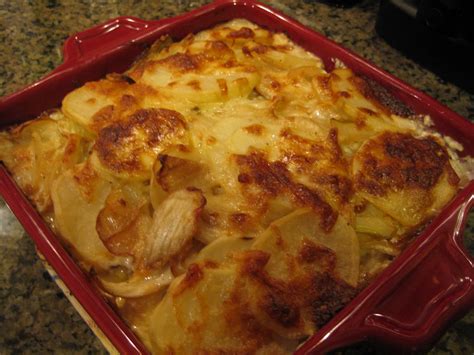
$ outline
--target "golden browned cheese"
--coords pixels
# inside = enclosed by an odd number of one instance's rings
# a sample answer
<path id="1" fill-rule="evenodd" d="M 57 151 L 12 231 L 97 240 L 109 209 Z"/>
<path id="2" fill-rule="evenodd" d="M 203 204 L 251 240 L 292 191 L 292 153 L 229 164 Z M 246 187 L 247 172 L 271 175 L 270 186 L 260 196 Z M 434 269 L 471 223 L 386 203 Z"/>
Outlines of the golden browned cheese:
<path id="1" fill-rule="evenodd" d="M 467 159 L 458 159 L 451 140 L 445 139 L 377 83 L 341 66 L 327 73 L 321 60 L 290 41 L 283 33 L 273 33 L 244 20 L 233 20 L 173 43 L 167 36 L 159 39 L 125 74 L 110 74 L 98 81 L 90 82 L 68 94 L 59 109 L 44 113 L 41 117 L 0 134 L 0 158 L 31 201 L 51 223 L 55 231 L 103 293 L 153 353 L 271 354 L 289 353 L 327 322 L 400 253 L 415 232 L 432 219 L 473 175 Z"/>
<path id="2" fill-rule="evenodd" d="M 155 150 L 165 146 L 169 142 L 175 142 L 184 134 L 185 126 L 185 122 L 182 116 L 178 112 L 165 109 L 156 109 L 144 109 L 138 110 L 123 120 L 113 123 L 105 127 L 100 130 L 93 149 L 93 153 L 96 154 L 101 164 L 113 172 L 134 175 L 141 175 L 145 179 L 149 178 L 150 171 L 156 156 Z M 121 149 L 116 149 L 119 145 Z"/>

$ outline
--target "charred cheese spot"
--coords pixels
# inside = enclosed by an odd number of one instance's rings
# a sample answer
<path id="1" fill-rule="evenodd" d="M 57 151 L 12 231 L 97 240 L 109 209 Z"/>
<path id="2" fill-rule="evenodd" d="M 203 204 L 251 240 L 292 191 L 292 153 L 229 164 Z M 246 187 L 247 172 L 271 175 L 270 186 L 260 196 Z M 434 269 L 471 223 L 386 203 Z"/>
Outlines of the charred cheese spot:
<path id="1" fill-rule="evenodd" d="M 400 101 L 395 98 L 383 87 L 375 81 L 369 78 L 365 77 L 354 76 L 350 78 L 353 83 L 365 97 L 377 106 L 383 110 L 387 113 L 391 114 L 395 114 L 404 117 L 408 117 L 414 114 L 412 110 Z"/>
<path id="2" fill-rule="evenodd" d="M 332 276 L 328 273 L 323 273 L 315 276 L 312 285 L 314 291 L 318 296 L 313 299 L 311 303 L 312 320 L 318 328 L 323 326 L 348 303 L 356 296 L 358 290 L 355 288 L 348 285 L 342 281 Z"/>
<path id="3" fill-rule="evenodd" d="M 250 52 L 253 52 L 257 54 L 264 54 L 271 50 L 272 48 L 269 46 L 261 44 L 255 46 L 251 48 L 250 47 Z"/>
<path id="4" fill-rule="evenodd" d="M 321 174 L 313 178 L 314 182 L 319 185 L 325 186 L 343 203 L 348 203 L 354 192 L 352 180 L 346 176 L 339 175 L 333 174 Z"/>
<path id="5" fill-rule="evenodd" d="M 238 182 L 244 184 L 246 184 L 251 183 L 252 179 L 250 175 L 245 173 L 240 173 L 238 176 Z"/>
<path id="6" fill-rule="evenodd" d="M 251 51 L 250 50 L 247 46 L 243 46 L 241 50 L 244 55 L 248 57 L 252 57 Z"/>
<path id="7" fill-rule="evenodd" d="M 328 248 L 317 244 L 307 238 L 297 237 L 298 241 L 293 241 L 286 231 L 281 231 L 283 237 L 288 244 L 285 248 L 282 243 L 268 238 L 262 243 L 257 242 L 253 250 L 241 253 L 237 258 L 244 287 L 250 294 L 250 309 L 262 326 L 271 330 L 281 336 L 292 339 L 300 339 L 314 331 L 318 327 L 323 325 L 321 320 L 326 318 L 330 313 L 331 316 L 342 307 L 342 302 L 346 302 L 355 295 L 355 289 L 338 278 L 335 273 L 336 261 L 335 253 Z M 282 262 L 287 264 L 287 273 L 278 267 Z M 346 297 L 340 302 L 330 298 L 339 296 Z M 328 292 L 330 288 L 335 285 L 339 287 L 332 287 L 333 293 Z M 274 243 L 273 250 L 268 243 Z M 294 246 L 289 244 L 297 244 L 296 251 Z M 323 305 L 330 305 L 330 307 L 324 308 Z"/>
<path id="8" fill-rule="evenodd" d="M 152 350 L 158 353 L 166 352 L 217 353 L 254 353 L 271 342 L 271 334 L 258 323 L 253 313 L 249 310 L 247 295 L 236 286 L 241 282 L 235 266 L 224 268 L 209 268 L 203 263 L 193 265 L 191 270 L 198 270 L 198 280 L 189 284 L 185 280 L 187 276 L 180 277 L 170 286 L 170 290 L 151 316 Z"/>
<path id="9" fill-rule="evenodd" d="M 94 151 L 97 155 L 100 162 L 103 166 L 114 174 L 125 174 L 128 176 L 147 177 L 154 161 L 158 154 L 171 140 L 178 139 L 184 135 L 186 124 L 182 115 L 175 111 L 163 109 L 143 109 L 134 113 L 125 120 L 114 123 L 100 130 L 94 147 Z M 120 150 L 115 148 L 120 145 Z"/>
<path id="10" fill-rule="evenodd" d="M 251 216 L 245 213 L 234 213 L 230 215 L 230 221 L 232 225 L 239 229 L 243 230 L 248 229 L 248 225 L 250 221 Z"/>
<path id="11" fill-rule="evenodd" d="M 449 162 L 449 157 L 445 149 L 433 137 L 416 138 L 409 134 L 395 133 L 384 133 L 367 142 L 362 146 L 354 157 L 353 168 L 355 186 L 361 195 L 386 213 L 406 226 L 414 227 L 424 222 L 454 195 L 459 181 Z"/>
<path id="12" fill-rule="evenodd" d="M 356 177 L 356 187 L 372 194 L 383 195 L 389 190 L 398 190 L 406 188 L 420 188 L 425 190 L 430 189 L 437 183 L 448 162 L 447 152 L 433 138 L 426 138 L 418 139 L 410 135 L 385 133 L 366 144 L 358 156 L 362 164 L 361 171 Z"/>
<path id="13" fill-rule="evenodd" d="M 338 133 L 337 129 L 330 129 L 326 139 L 322 139 L 318 138 L 308 139 L 294 133 L 290 130 L 286 129 L 281 132 L 282 139 L 280 145 L 283 156 L 282 160 L 287 163 L 289 168 L 296 178 L 312 189 L 316 191 L 334 208 L 342 208 L 349 203 L 353 193 L 352 182 L 347 167 L 347 163 L 344 158 L 338 140 Z"/>
<path id="14" fill-rule="evenodd" d="M 215 137 L 211 136 L 209 136 L 206 141 L 207 144 L 210 145 L 214 145 L 217 141 Z"/>
<path id="15" fill-rule="evenodd" d="M 300 313 L 298 308 L 277 295 L 275 294 L 269 293 L 263 297 L 262 303 L 260 306 L 269 316 L 280 324 L 284 327 L 290 327 L 295 326 L 298 322 L 300 318 Z"/>
<path id="16" fill-rule="evenodd" d="M 321 141 L 311 140 L 305 138 L 299 135 L 295 134 L 289 129 L 285 129 L 279 134 L 282 138 L 283 148 L 285 152 L 285 160 L 290 161 L 300 161 L 309 164 L 316 162 L 316 160 L 325 160 L 329 159 L 333 160 L 337 160 L 337 156 L 334 156 L 334 151 L 327 149 Z"/>
<path id="17" fill-rule="evenodd" d="M 239 177 L 239 181 L 249 181 L 262 189 L 264 193 L 270 196 L 276 196 L 280 194 L 287 194 L 297 205 L 310 207 L 321 216 L 321 225 L 324 230 L 329 231 L 335 223 L 338 214 L 332 208 L 317 192 L 310 189 L 304 185 L 294 181 L 285 164 L 279 161 L 273 162 L 268 162 L 261 154 L 255 153 L 245 156 L 236 156 L 235 159 L 241 170 Z M 241 174 L 246 174 L 249 178 L 245 177 Z"/>
<path id="18" fill-rule="evenodd" d="M 248 275 L 252 277 L 259 277 L 271 256 L 269 253 L 259 250 L 250 250 L 245 252 L 238 256 L 238 259 L 240 263 L 239 267 L 241 268 L 241 272 L 245 275 Z"/>

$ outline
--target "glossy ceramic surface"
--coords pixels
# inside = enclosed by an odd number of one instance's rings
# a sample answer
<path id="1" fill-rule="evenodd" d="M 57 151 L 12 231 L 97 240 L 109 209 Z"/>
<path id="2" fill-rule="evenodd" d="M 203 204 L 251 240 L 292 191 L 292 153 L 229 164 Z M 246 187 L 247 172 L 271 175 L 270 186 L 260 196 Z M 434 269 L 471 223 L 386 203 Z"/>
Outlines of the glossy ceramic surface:
<path id="1" fill-rule="evenodd" d="M 144 21 L 136 18 L 120 17 L 70 37 L 64 45 L 64 63 L 42 80 L 18 92 L 0 100 L 0 124 L 4 126 L 24 121 L 35 117 L 44 110 L 59 106 L 65 94 L 86 82 L 103 77 L 106 73 L 125 70 L 144 49 L 162 35 L 167 34 L 178 40 L 191 32 L 197 32 L 233 18 L 242 17 L 275 31 L 285 32 L 294 41 L 323 59 L 328 70 L 333 69 L 335 57 L 340 59 L 357 73 L 365 75 L 377 81 L 419 114 L 429 114 L 440 132 L 453 137 L 464 145 L 466 154 L 474 156 L 474 125 L 427 96 L 365 61 L 361 58 L 277 11 L 254 1 L 235 0 L 220 0 L 179 17 L 156 21 Z M 474 203 L 474 182 L 471 182 L 409 247 L 370 285 L 324 327 L 301 347 L 296 353 L 320 353 L 365 340 L 373 341 L 394 352 L 423 350 L 429 347 L 450 323 L 474 306 L 474 262 L 462 246 L 462 233 L 469 210 Z M 0 193 L 35 242 L 38 248 L 81 304 L 121 353 L 145 353 L 146 349 L 108 305 L 67 253 L 53 234 L 12 181 L 5 169 L 0 166 Z"/>

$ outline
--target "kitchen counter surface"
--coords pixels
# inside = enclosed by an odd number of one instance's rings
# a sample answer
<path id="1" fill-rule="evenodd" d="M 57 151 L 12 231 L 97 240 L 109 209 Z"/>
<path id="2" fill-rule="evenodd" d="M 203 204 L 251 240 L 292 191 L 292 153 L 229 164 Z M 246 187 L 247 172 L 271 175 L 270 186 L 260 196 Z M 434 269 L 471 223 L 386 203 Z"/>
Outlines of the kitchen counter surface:
<path id="1" fill-rule="evenodd" d="M 103 353 L 105 350 L 53 281 L 36 255 L 34 245 L 1 199 L 0 201 L 0 354 L 19 353 Z M 111 18 L 124 15 L 136 16 L 145 19 L 158 19 L 175 15 L 203 5 L 206 1 L 163 0 L 157 1 L 124 1 L 22 0 L 14 1 L 0 0 L 0 96 L 7 95 L 40 78 L 61 63 L 61 45 L 68 36 Z M 384 42 L 374 30 L 378 1 L 367 0 L 358 2 L 355 6 L 342 9 L 312 1 L 278 0 L 268 3 L 341 44 L 403 80 L 427 93 L 468 119 L 474 120 L 474 96 L 445 81 L 407 58 Z M 474 354 L 474 310 L 467 315 L 451 327 L 432 350 L 430 354 Z M 472 253 L 474 230 L 472 221 L 466 231 L 466 239 Z M 366 347 L 358 352 L 369 352 Z"/>

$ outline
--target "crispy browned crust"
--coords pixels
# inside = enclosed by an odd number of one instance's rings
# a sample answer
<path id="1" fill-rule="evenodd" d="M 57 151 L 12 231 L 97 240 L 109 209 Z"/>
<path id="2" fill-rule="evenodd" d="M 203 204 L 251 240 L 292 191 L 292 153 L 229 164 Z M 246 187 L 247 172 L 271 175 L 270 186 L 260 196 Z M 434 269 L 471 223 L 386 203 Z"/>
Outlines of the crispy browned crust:
<path id="1" fill-rule="evenodd" d="M 292 132 L 291 129 L 285 129 L 279 134 L 283 139 L 282 149 L 284 152 L 284 160 L 288 162 L 292 162 L 298 165 L 300 169 L 306 173 L 310 171 L 313 163 L 323 160 L 331 162 L 338 169 L 343 168 L 347 163 L 343 158 L 342 152 L 338 142 L 338 133 L 336 128 L 331 128 L 325 142 L 318 142 L 304 138 Z"/>
<path id="2" fill-rule="evenodd" d="M 287 194 L 297 204 L 303 207 L 309 207 L 315 211 L 321 218 L 321 228 L 326 231 L 330 231 L 336 222 L 338 215 L 319 193 L 302 184 L 293 181 L 290 173 L 287 168 L 286 164 L 280 161 L 270 162 L 266 160 L 263 154 L 254 152 L 248 155 L 236 155 L 235 159 L 239 167 L 241 172 L 238 176 L 238 180 L 245 189 L 245 185 L 254 184 L 261 188 L 262 192 L 268 197 L 275 197 L 281 194 Z"/>
<path id="3" fill-rule="evenodd" d="M 303 266 L 307 263 L 314 269 L 308 273 L 297 275 L 289 282 L 284 282 L 269 275 L 265 270 L 265 266 L 270 258 L 269 254 L 259 250 L 252 250 L 241 253 L 238 257 L 241 277 L 248 278 L 262 291 L 251 295 L 257 297 L 256 302 L 260 311 L 284 328 L 298 327 L 303 320 L 302 313 L 308 311 L 311 315 L 311 320 L 317 327 L 321 327 L 330 319 L 356 295 L 357 290 L 338 278 L 334 271 L 336 260 L 334 251 L 306 240 L 299 254 L 299 260 Z M 236 288 L 235 293 L 240 292 Z"/>
<path id="4" fill-rule="evenodd" d="M 351 80 L 364 96 L 384 112 L 388 114 L 395 114 L 402 117 L 409 117 L 414 115 L 413 110 L 407 106 L 401 101 L 394 97 L 389 91 L 374 80 L 365 76 L 359 76 L 353 75 Z"/>
<path id="5" fill-rule="evenodd" d="M 344 159 L 338 140 L 338 130 L 334 128 L 329 131 L 325 144 L 311 141 L 294 134 L 289 130 L 285 130 L 280 134 L 284 139 L 284 145 L 282 146 L 285 151 L 283 161 L 293 164 L 297 167 L 298 171 L 305 174 L 310 177 L 311 181 L 331 192 L 332 195 L 336 197 L 340 203 L 344 204 L 348 203 L 354 192 L 353 186 L 352 182 L 347 173 L 348 162 Z M 315 164 L 319 164 L 322 162 L 329 162 L 331 169 L 315 168 Z"/>
<path id="6" fill-rule="evenodd" d="M 198 300 L 209 290 L 197 292 L 195 288 L 208 281 L 206 272 L 220 268 L 234 284 L 229 294 L 218 294 L 224 301 L 222 312 L 231 335 L 243 343 L 237 353 L 254 353 L 263 346 L 281 339 L 301 341 L 311 332 L 325 324 L 354 297 L 367 280 L 358 280 L 358 290 L 339 277 L 349 270 L 336 269 L 337 261 L 349 261 L 352 282 L 358 260 L 356 240 L 357 221 L 352 212 L 361 213 L 368 205 L 369 196 L 363 193 L 353 196 L 356 189 L 378 196 L 408 188 L 417 189 L 416 194 L 432 189 L 444 178 L 453 186 L 459 185 L 459 179 L 449 162 L 449 156 L 441 141 L 433 137 L 417 138 L 409 134 L 386 132 L 366 142 L 354 156 L 360 141 L 352 142 L 345 127 L 348 120 L 359 130 L 368 129 L 367 135 L 376 134 L 386 126 L 370 125 L 380 119 L 396 122 L 385 115 L 414 116 L 413 111 L 375 81 L 347 70 L 336 70 L 331 73 L 308 68 L 309 61 L 286 72 L 279 68 L 287 66 L 281 54 L 295 48 L 292 44 L 272 45 L 273 34 L 259 30 L 242 27 L 237 30 L 223 27 L 210 35 L 216 40 L 194 41 L 194 35 L 188 35 L 181 44 L 169 50 L 170 38 L 160 38 L 127 74 L 109 74 L 102 80 L 85 84 L 88 94 L 85 99 L 90 108 L 101 107 L 92 117 L 75 117 L 97 136 L 92 149 L 87 143 L 90 159 L 83 153 L 83 164 L 74 166 L 74 178 L 85 198 L 91 200 L 98 195 L 98 185 L 113 176 L 109 194 L 95 221 L 95 230 L 110 254 L 133 257 L 135 266 L 127 272 L 140 275 L 169 265 L 174 275 L 183 275 L 182 280 L 168 289 L 169 297 L 177 297 L 188 291 Z M 160 153 L 173 144 L 169 152 L 192 153 L 199 143 L 191 138 L 186 146 L 181 138 L 186 132 L 186 120 L 179 112 L 160 108 L 142 108 L 152 102 L 176 103 L 175 90 L 184 89 L 183 101 L 187 101 L 189 93 L 208 91 L 206 75 L 216 76 L 215 70 L 237 68 L 228 79 L 224 70 L 215 79 L 222 99 L 236 93 L 233 83 L 249 85 L 249 79 L 234 73 L 259 72 L 252 81 L 253 93 L 245 97 L 251 101 L 260 93 L 267 100 L 261 85 L 275 94 L 268 102 L 263 119 L 280 120 L 280 130 L 272 139 L 277 139 L 278 149 L 266 152 L 250 147 L 244 154 L 228 156 L 230 149 L 222 151 L 231 174 L 238 168 L 237 181 L 242 196 L 235 197 L 234 184 L 227 186 L 220 177 L 208 176 L 213 169 L 212 153 L 197 149 L 200 163 Z M 183 189 L 199 193 L 200 199 L 194 210 L 189 238 L 177 251 L 171 251 L 162 259 L 148 264 L 143 252 L 153 217 L 149 196 L 145 190 L 127 196 L 122 185 L 136 180 L 137 174 L 143 186 L 150 184 L 150 165 L 155 182 L 167 193 Z M 306 207 L 317 213 L 320 234 L 334 229 L 339 213 L 354 227 L 343 249 L 352 255 L 341 255 L 308 237 L 296 245 L 279 230 L 279 219 L 299 207 Z M 190 237 L 210 239 L 220 232 L 224 235 L 248 235 L 258 238 L 248 250 L 229 253 L 224 262 L 202 260 L 188 266 L 194 255 L 205 246 Z M 200 342 L 211 327 L 206 314 L 212 308 L 206 306 L 199 319 L 184 330 Z M 82 144 L 80 136 L 68 139 L 63 158 L 65 165 L 74 164 L 74 155 Z M 401 250 L 422 224 L 427 223 L 426 218 L 420 224 L 400 230 L 406 234 L 395 247 Z M 247 124 L 242 130 L 255 137 L 269 133 L 265 124 Z M 301 114 L 309 120 L 326 114 L 330 123 L 315 127 L 303 120 L 301 127 L 296 121 Z M 208 348 L 200 348 L 199 353 L 229 353 L 218 338 Z M 215 148 L 221 147 L 221 141 L 206 132 L 196 139 Z M 224 197 L 205 210 L 206 199 L 199 187 L 214 197 Z M 349 142 L 342 151 L 336 128 L 327 128 L 335 123 Z M 207 113 L 206 105 L 201 109 L 196 105 L 190 120 Z M 35 156 L 19 151 L 15 159 L 33 161 Z M 161 84 L 163 69 L 172 78 L 165 89 Z M 150 308 L 132 311 L 129 321 L 135 316 L 144 317 Z M 273 236 L 272 245 L 258 244 L 263 229 L 263 238 Z M 301 97 L 287 95 L 293 86 L 302 89 Z M 209 226 L 216 227 L 208 237 L 199 233 Z M 36 187 L 26 185 L 27 194 L 36 193 Z M 190 100 L 183 105 L 185 113 L 194 103 Z M 11 132 L 18 136 L 28 123 Z M 165 348 L 168 353 L 179 353 L 179 349 Z M 224 204 L 231 198 L 235 198 L 229 209 Z M 313 117 L 311 110 L 321 108 L 321 112 Z M 240 112 L 236 110 L 229 114 L 232 120 Z M 306 90 L 299 80 L 309 81 Z M 354 176 L 350 173 L 351 166 L 358 171 Z M 246 59 L 236 55 L 240 49 Z M 262 70 L 266 62 L 271 71 Z M 360 103 L 369 107 L 351 107 Z M 303 100 L 308 107 L 298 107 Z M 326 138 L 319 136 L 328 129 Z M 268 251 L 254 250 L 260 246 Z M 162 296 L 157 293 L 155 303 Z M 397 224 L 395 217 L 389 223 Z"/>
<path id="7" fill-rule="evenodd" d="M 95 83 L 92 87 L 95 91 L 104 95 L 109 95 L 114 101 L 114 103 L 103 107 L 96 112 L 92 117 L 91 124 L 88 126 L 96 133 L 114 122 L 122 120 L 126 116 L 141 108 L 141 98 L 158 96 L 158 94 L 152 87 L 139 83 L 134 83 L 133 79 L 121 74 L 108 74 L 107 79 Z M 95 103 L 96 98 L 91 98 L 86 101 L 90 103 Z"/>
<path id="8" fill-rule="evenodd" d="M 122 121 L 115 122 L 108 126 L 100 130 L 94 148 L 97 152 L 101 163 L 113 171 L 120 172 L 135 172 L 141 169 L 140 153 L 152 151 L 168 138 L 180 136 L 183 132 L 186 125 L 184 119 L 180 113 L 166 109 L 156 109 L 152 108 L 139 110 Z M 145 135 L 146 139 L 138 138 L 136 134 L 141 134 Z M 122 147 L 122 149 L 117 149 L 117 147 Z"/>
<path id="9" fill-rule="evenodd" d="M 355 297 L 358 291 L 354 288 L 348 285 L 339 279 L 334 277 L 330 273 L 324 272 L 326 273 L 317 274 L 313 280 L 313 287 L 319 296 L 311 301 L 312 318 L 318 328 L 324 326 L 336 314 Z"/>
<path id="10" fill-rule="evenodd" d="M 297 326 L 301 323 L 299 304 L 299 299 L 295 299 L 291 293 L 292 289 L 285 290 L 285 283 L 269 276 L 264 269 L 270 258 L 270 254 L 259 250 L 253 250 L 245 252 L 238 256 L 240 264 L 240 277 L 244 279 L 249 278 L 252 285 L 257 285 L 250 297 L 257 298 L 253 301 L 258 305 L 258 311 L 262 312 L 274 321 L 285 328 L 289 328 Z M 234 293 L 243 292 L 239 289 L 235 289 Z M 259 328 L 262 328 L 262 324 L 259 324 Z"/>
<path id="11" fill-rule="evenodd" d="M 445 169 L 449 167 L 448 171 L 452 171 L 449 162 L 447 150 L 430 137 L 416 138 L 408 134 L 386 132 L 374 140 L 370 141 L 362 148 L 361 157 L 362 169 L 355 177 L 356 187 L 374 195 L 383 196 L 389 191 L 395 191 L 407 188 L 415 188 L 428 190 L 435 186 Z M 453 171 L 450 175 L 451 183 L 457 184 L 459 180 L 452 176 Z"/>
<path id="12" fill-rule="evenodd" d="M 268 292 L 265 297 L 262 297 L 260 304 L 260 306 L 265 313 L 272 319 L 276 321 L 281 325 L 286 328 L 294 326 L 299 322 L 300 318 L 300 311 L 298 307 L 290 302 L 286 297 L 275 292 Z"/>
<path id="13" fill-rule="evenodd" d="M 344 204 L 349 203 L 350 199 L 354 195 L 354 190 L 352 181 L 347 177 L 341 175 L 333 174 L 320 174 L 313 179 L 318 184 L 325 186 L 327 186 L 332 193 L 339 198 L 340 201 Z"/>

